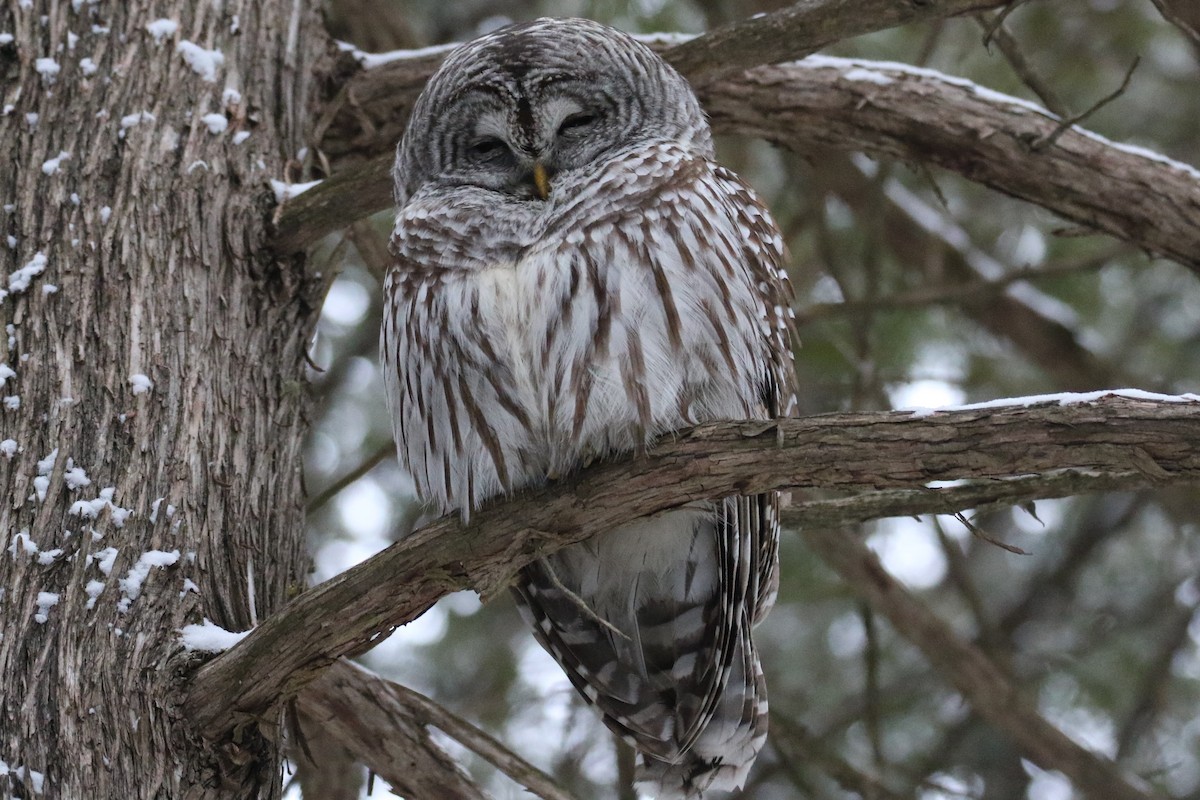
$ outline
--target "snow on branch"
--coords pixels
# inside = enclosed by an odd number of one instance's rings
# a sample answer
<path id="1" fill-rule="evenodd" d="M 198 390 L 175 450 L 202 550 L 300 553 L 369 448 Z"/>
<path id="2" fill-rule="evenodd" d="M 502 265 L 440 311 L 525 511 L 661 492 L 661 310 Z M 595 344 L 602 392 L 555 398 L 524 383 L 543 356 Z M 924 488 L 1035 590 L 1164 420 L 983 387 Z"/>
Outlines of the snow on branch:
<path id="1" fill-rule="evenodd" d="M 758 136 L 801 153 L 815 147 L 859 151 L 874 157 L 937 165 L 1008 195 L 1037 204 L 1072 222 L 1110 234 L 1200 272 L 1200 170 L 1146 149 L 1113 142 L 1076 125 L 1061 131 L 1059 118 L 1035 104 L 995 92 L 965 80 L 902 64 L 816 57 L 792 64 L 761 68 L 701 88 L 701 96 L 717 130 Z"/>
<path id="2" fill-rule="evenodd" d="M 455 517 L 443 518 L 343 574 L 302 594 L 235 646 L 198 670 L 187 705 L 198 726 L 210 739 L 223 740 L 283 699 L 294 696 L 337 658 L 365 652 L 377 638 L 420 615 L 446 593 L 470 587 L 489 597 L 505 588 L 516 571 L 537 558 L 631 520 L 700 499 L 786 488 L 838 490 L 870 497 L 883 491 L 890 499 L 871 511 L 851 505 L 820 508 L 822 524 L 833 525 L 893 512 L 913 514 L 949 511 L 946 496 L 965 502 L 962 508 L 1102 489 L 1132 489 L 1200 481 L 1200 397 L 1101 393 L 1037 398 L 1035 404 L 986 405 L 949 410 L 827 414 L 807 418 L 708 424 L 665 438 L 646 454 L 594 466 L 568 479 L 483 508 L 465 526 Z M 940 481 L 966 481 L 946 488 L 935 488 Z M 1046 476 L 1049 493 L 1032 476 Z"/>
<path id="3" fill-rule="evenodd" d="M 697 85 L 716 132 L 757 136 L 801 153 L 819 147 L 863 152 L 875 157 L 936 165 L 1009 195 L 1037 204 L 1072 222 L 1101 231 L 1200 271 L 1200 171 L 1142 148 L 1115 143 L 1075 125 L 1047 145 L 1041 144 L 1060 129 L 1060 118 L 1032 103 L 992 91 L 962 79 L 901 64 L 816 56 L 793 63 L 760 67 Z M 416 96 L 440 60 L 440 55 L 423 53 L 410 58 L 394 57 L 349 79 L 319 126 L 323 151 L 338 170 L 333 178 L 284 205 L 277 216 L 275 245 L 282 253 L 303 250 L 324 236 L 391 204 L 391 156 Z M 711 34 L 676 47 L 706 40 Z"/>

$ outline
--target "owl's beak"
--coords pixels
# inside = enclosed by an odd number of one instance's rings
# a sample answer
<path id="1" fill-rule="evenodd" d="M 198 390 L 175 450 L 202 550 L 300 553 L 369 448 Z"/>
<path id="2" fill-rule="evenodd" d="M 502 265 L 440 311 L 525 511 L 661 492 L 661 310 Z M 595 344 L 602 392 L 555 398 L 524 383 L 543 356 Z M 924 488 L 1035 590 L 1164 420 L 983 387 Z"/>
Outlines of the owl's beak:
<path id="1" fill-rule="evenodd" d="M 545 166 L 539 161 L 534 163 L 532 174 L 533 182 L 539 196 L 543 200 L 547 199 L 551 189 L 549 175 Z"/>

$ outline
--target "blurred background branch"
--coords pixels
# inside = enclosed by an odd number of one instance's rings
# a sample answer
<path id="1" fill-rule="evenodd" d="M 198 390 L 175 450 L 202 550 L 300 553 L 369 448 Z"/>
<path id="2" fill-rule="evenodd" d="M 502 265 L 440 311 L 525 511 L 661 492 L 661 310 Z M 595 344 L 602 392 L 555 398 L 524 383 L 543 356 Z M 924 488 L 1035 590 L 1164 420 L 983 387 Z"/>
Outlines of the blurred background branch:
<path id="1" fill-rule="evenodd" d="M 1200 56 L 1194 7 L 1188 0 L 1107 0 L 1085 4 L 1023 3 L 889 28 L 851 4 L 839 38 L 866 25 L 877 32 L 829 43 L 822 53 L 852 60 L 766 67 L 821 44 L 820 26 L 702 63 L 721 159 L 749 180 L 768 202 L 787 237 L 803 347 L 796 351 L 803 414 L 955 403 L 1126 384 L 1173 394 L 1200 389 L 1200 283 L 1196 274 L 1197 179 L 1151 154 L 1067 128 L 1053 146 L 1031 147 L 1120 85 L 1131 63 L 1142 58 L 1125 91 L 1087 118 L 1090 131 L 1189 164 L 1200 164 Z M 885 569 L 961 640 L 985 656 L 1039 717 L 1115 767 L 1135 790 L 1180 800 L 1200 798 L 1200 587 L 1200 492 L 1192 485 L 1161 487 L 1136 470 L 1106 477 L 1074 470 L 916 488 L 807 489 L 794 491 L 787 524 L 867 543 Z M 312 246 L 330 287 L 309 381 L 321 400 L 304 467 L 315 501 L 309 527 L 319 583 L 383 548 L 422 515 L 389 450 L 390 433 L 376 367 L 380 283 L 388 265 L 387 243 L 390 206 L 389 162 L 412 101 L 449 47 L 505 23 L 546 14 L 579 14 L 642 33 L 660 50 L 739 21 L 749 33 L 754 13 L 820 14 L 820 2 L 792 8 L 782 0 L 457 0 L 327 0 L 329 31 L 358 49 L 341 51 L 325 90 L 336 101 L 314 126 L 300 179 L 333 178 L 287 204 L 283 249 Z M 780 601 L 757 635 L 771 689 L 772 736 L 742 798 L 1045 800 L 1112 796 L 1037 765 L 1031 749 L 978 709 L 877 607 L 864 617 L 861 589 L 840 578 L 800 535 L 784 536 Z M 577 798 L 634 797 L 627 760 L 534 643 L 503 595 L 484 607 L 472 593 L 456 593 L 358 658 L 487 730 Z M 523 792 L 494 765 L 435 731 L 431 737 L 488 797 L 514 800 Z M 325 751 L 315 735 L 308 742 L 321 767 L 294 748 L 296 769 L 366 786 L 336 738 Z M 402 591 L 414 577 L 392 570 L 379 578 Z M 290 216 L 320 194 L 328 205 L 303 218 Z M 359 54 L 417 48 L 389 63 Z M 727 70 L 746 56 L 758 68 L 740 76 Z M 987 446 L 965 455 L 985 463 L 993 454 Z M 997 92 L 1047 109 L 1016 106 Z"/>

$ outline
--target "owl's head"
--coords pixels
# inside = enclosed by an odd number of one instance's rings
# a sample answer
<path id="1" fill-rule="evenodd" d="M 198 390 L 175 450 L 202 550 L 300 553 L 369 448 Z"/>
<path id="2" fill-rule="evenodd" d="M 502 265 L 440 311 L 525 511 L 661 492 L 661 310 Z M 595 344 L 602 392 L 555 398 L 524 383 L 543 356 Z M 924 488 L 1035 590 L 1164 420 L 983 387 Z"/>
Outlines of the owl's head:
<path id="1" fill-rule="evenodd" d="M 684 79 L 649 48 L 624 33 L 592 21 L 580 19 L 543 19 L 506 27 L 472 41 L 450 54 L 420 95 L 398 150 L 395 172 L 397 204 L 402 206 L 416 191 L 427 185 L 479 187 L 522 200 L 544 200 L 561 175 L 598 166 L 621 152 L 663 142 L 679 143 L 699 154 L 711 156 L 711 136 L 700 104 Z"/>

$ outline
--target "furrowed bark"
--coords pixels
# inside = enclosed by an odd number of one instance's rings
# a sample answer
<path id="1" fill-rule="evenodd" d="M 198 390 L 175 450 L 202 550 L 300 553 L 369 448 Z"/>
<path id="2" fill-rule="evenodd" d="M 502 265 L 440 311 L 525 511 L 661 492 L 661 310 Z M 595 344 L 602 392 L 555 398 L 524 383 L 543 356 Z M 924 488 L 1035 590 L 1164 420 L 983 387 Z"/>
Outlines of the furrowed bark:
<path id="1" fill-rule="evenodd" d="M 0 115 L 2 224 L 17 245 L 1 248 L 0 361 L 16 373 L 3 381 L 0 439 L 13 442 L 0 464 L 0 535 L 12 550 L 0 554 L 0 757 L 12 770 L 0 780 L 0 795 L 75 798 L 278 797 L 281 765 L 278 743 L 249 726 L 238 741 L 204 742 L 179 704 L 195 662 L 178 645 L 178 628 L 206 617 L 236 629 L 275 612 L 305 585 L 301 445 L 305 427 L 304 354 L 320 299 L 299 258 L 278 259 L 265 247 L 271 198 L 267 183 L 301 147 L 314 93 L 311 74 L 324 46 L 313 1 L 72 3 L 47 1 L 0 10 L 0 28 L 15 38 L 0 48 L 5 111 Z M 273 710 L 262 719 L 266 730 L 279 727 Z"/>

